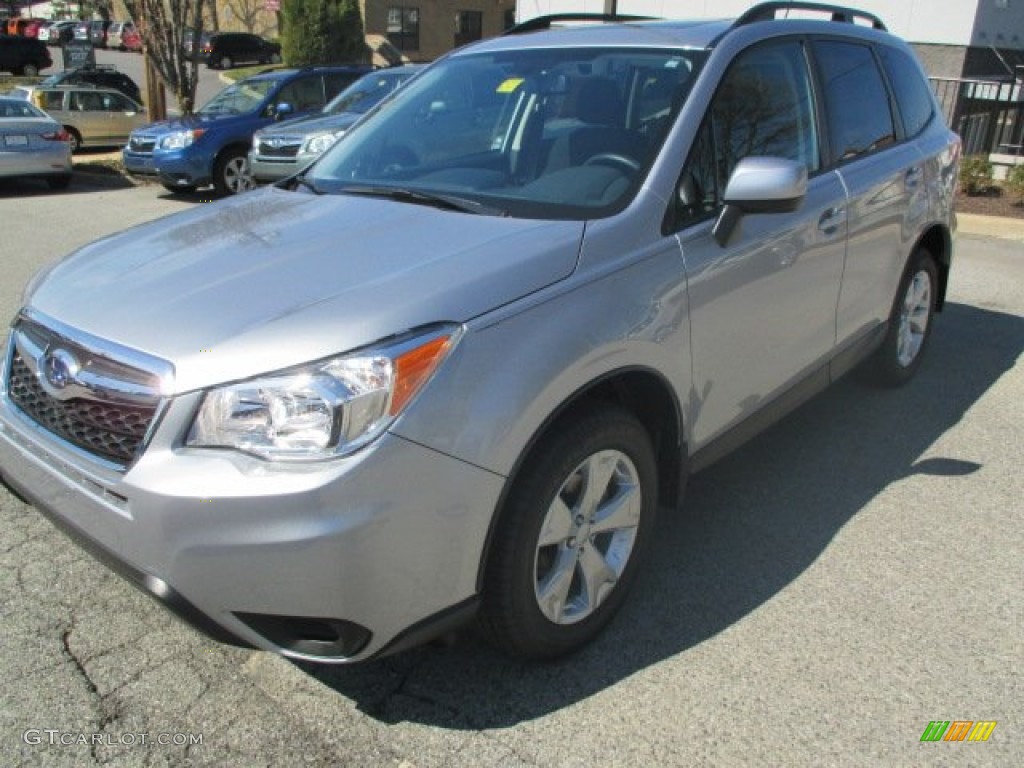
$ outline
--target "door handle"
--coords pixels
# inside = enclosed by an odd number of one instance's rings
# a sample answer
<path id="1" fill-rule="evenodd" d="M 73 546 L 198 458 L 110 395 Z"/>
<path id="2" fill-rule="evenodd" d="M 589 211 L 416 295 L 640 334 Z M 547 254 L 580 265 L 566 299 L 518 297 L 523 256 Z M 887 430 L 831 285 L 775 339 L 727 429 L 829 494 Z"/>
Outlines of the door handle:
<path id="1" fill-rule="evenodd" d="M 818 227 L 821 232 L 828 236 L 835 235 L 842 226 L 846 223 L 847 217 L 847 212 L 845 207 L 832 207 L 823 212 L 818 221 Z"/>

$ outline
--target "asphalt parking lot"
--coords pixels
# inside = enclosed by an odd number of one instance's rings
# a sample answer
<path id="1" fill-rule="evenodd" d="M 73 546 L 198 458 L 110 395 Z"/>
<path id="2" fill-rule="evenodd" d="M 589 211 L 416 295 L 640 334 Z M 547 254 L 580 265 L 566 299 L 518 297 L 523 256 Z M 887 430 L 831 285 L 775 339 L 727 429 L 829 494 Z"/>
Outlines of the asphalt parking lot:
<path id="1" fill-rule="evenodd" d="M 733 766 L 1024 765 L 1024 525 L 1021 521 L 1024 443 L 1024 235 L 1010 229 L 1001 236 L 961 235 L 948 302 L 917 380 L 902 390 L 878 391 L 846 379 L 714 467 L 692 478 L 683 510 L 662 510 L 657 540 L 627 607 L 600 641 L 572 658 L 548 665 L 522 665 L 491 650 L 471 634 L 359 667 L 312 667 L 267 654 L 218 646 L 193 632 L 70 543 L 36 512 L 0 488 L 0 765 L 231 766 L 293 765 L 430 767 L 437 766 Z M 78 178 L 67 194 L 52 194 L 41 185 L 0 184 L 0 221 L 4 222 L 0 315 L 5 324 L 17 308 L 21 287 L 36 268 L 83 243 L 164 213 L 204 204 L 202 197 L 174 198 L 155 185 L 134 187 Z M 920 742 L 931 721 L 996 721 L 986 742 Z"/>

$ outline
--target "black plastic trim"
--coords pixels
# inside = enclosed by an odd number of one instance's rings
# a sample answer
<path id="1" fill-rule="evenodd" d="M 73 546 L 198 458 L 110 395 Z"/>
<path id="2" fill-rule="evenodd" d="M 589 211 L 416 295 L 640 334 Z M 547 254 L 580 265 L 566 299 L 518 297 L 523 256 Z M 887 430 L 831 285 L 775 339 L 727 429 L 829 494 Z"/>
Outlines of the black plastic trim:
<path id="1" fill-rule="evenodd" d="M 412 625 L 401 632 L 387 644 L 371 655 L 368 659 L 376 659 L 410 649 L 464 627 L 473 620 L 479 610 L 480 598 L 478 594 L 430 616 Z"/>
<path id="2" fill-rule="evenodd" d="M 819 11 L 825 13 L 830 13 L 832 22 L 849 23 L 855 23 L 855 19 L 859 18 L 869 22 L 874 29 L 884 31 L 888 30 L 879 17 L 871 13 L 843 6 L 816 2 L 806 2 L 802 0 L 781 0 L 770 2 L 763 2 L 751 8 L 739 17 L 733 24 L 733 28 L 742 26 L 756 22 L 774 20 L 778 11 L 799 10 Z"/>

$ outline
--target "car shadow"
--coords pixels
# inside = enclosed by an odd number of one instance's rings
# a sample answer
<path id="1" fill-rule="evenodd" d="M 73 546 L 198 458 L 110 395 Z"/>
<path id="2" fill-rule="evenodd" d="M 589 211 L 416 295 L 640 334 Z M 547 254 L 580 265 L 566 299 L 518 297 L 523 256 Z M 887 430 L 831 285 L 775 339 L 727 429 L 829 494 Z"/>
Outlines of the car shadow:
<path id="1" fill-rule="evenodd" d="M 598 640 L 572 657 L 549 664 L 529 664 L 507 658 L 467 631 L 448 645 L 431 645 L 364 665 L 349 667 L 296 664 L 301 670 L 356 704 L 362 711 L 384 722 L 412 721 L 452 729 L 505 728 L 563 708 L 599 692 L 649 666 L 685 652 L 725 630 L 773 598 L 822 555 L 836 534 L 886 487 L 914 475 L 966 475 L 981 468 L 969 455 L 920 458 L 943 433 L 955 426 L 1000 377 L 1011 369 L 1024 348 L 1024 318 L 971 306 L 950 303 L 939 319 L 932 345 L 913 383 L 899 390 L 880 390 L 866 387 L 853 378 L 845 379 L 725 459 L 690 479 L 683 507 L 677 514 L 663 508 L 648 560 L 622 612 Z"/>
<path id="2" fill-rule="evenodd" d="M 130 188 L 136 185 L 116 172 L 107 173 L 101 172 L 83 171 L 76 168 L 73 172 L 71 181 L 68 187 L 61 189 L 51 189 L 45 179 L 37 178 L 14 178 L 0 179 L 0 199 L 47 196 L 60 196 L 75 195 Z"/>

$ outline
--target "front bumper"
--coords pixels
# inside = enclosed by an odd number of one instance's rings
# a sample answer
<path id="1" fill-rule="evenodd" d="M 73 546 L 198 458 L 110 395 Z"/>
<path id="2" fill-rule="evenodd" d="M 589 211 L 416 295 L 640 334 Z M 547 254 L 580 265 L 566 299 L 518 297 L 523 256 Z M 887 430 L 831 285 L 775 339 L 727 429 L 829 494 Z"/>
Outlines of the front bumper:
<path id="1" fill-rule="evenodd" d="M 293 158 L 282 159 L 278 158 L 272 159 L 265 159 L 250 150 L 249 157 L 249 165 L 251 174 L 256 181 L 264 183 L 278 181 L 296 174 L 315 160 L 320 155 L 298 155 Z"/>
<path id="2" fill-rule="evenodd" d="M 4 397 L 0 399 L 0 474 L 6 483 L 127 578 L 197 628 L 219 640 L 278 652 L 294 658 L 337 663 L 360 661 L 401 646 L 409 632 L 425 638 L 434 619 L 464 618 L 475 601 L 477 576 L 490 520 L 503 484 L 502 477 L 387 433 L 355 456 L 323 464 L 283 467 L 231 452 L 180 448 L 180 438 L 199 402 L 197 393 L 172 400 L 146 452 L 125 473 L 95 460 L 32 423 Z"/>
<path id="3" fill-rule="evenodd" d="M 158 176 L 162 182 L 172 186 L 187 187 L 204 186 L 212 182 L 212 159 L 200 153 L 187 150 L 175 150 L 169 151 L 154 149 L 152 153 L 133 152 L 129 147 L 122 151 L 123 162 L 127 172 L 135 175 Z"/>

